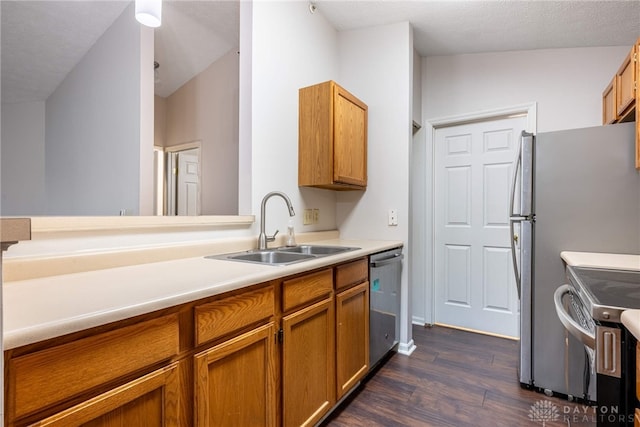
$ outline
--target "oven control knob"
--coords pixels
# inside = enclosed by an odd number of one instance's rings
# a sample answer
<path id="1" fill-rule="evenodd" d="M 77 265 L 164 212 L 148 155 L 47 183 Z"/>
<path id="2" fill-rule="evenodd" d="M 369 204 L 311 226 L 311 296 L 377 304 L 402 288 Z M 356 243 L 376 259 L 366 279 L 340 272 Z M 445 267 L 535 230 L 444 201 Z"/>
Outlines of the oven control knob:
<path id="1" fill-rule="evenodd" d="M 610 317 L 610 313 L 605 311 L 605 312 L 602 313 L 603 318 L 605 319 L 609 319 Z"/>

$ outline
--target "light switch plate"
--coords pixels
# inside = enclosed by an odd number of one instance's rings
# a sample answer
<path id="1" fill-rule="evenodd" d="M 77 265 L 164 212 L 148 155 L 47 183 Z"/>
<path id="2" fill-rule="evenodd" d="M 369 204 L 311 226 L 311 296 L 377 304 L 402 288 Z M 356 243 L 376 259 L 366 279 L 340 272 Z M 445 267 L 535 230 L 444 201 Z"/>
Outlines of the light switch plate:
<path id="1" fill-rule="evenodd" d="M 388 212 L 388 225 L 391 226 L 397 226 L 398 224 L 398 217 L 397 210 L 395 209 L 390 209 Z"/>
<path id="2" fill-rule="evenodd" d="M 313 223 L 313 210 L 311 209 L 304 209 L 303 214 L 303 225 L 309 225 Z"/>
<path id="3" fill-rule="evenodd" d="M 319 222 L 319 209 L 313 209 L 312 212 L 312 220 L 313 224 L 318 224 Z"/>

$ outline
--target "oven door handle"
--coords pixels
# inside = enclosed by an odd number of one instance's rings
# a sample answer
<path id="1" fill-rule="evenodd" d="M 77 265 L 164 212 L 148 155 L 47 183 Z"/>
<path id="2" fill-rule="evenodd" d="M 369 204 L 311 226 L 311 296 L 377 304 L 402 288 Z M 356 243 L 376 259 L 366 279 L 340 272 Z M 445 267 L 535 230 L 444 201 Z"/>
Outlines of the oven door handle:
<path id="1" fill-rule="evenodd" d="M 568 284 L 564 284 L 558 287 L 554 293 L 554 302 L 557 315 L 561 322 L 568 331 L 582 343 L 592 349 L 595 349 L 595 334 L 590 332 L 573 319 L 566 310 L 562 301 L 563 296 L 568 293 L 570 293 L 570 287 Z"/>

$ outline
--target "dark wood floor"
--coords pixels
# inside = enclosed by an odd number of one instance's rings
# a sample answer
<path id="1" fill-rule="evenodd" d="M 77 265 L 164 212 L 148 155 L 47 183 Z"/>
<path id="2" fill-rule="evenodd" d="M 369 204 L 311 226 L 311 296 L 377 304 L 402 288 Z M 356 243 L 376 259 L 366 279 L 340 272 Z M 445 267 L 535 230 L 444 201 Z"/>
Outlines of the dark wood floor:
<path id="1" fill-rule="evenodd" d="M 520 388 L 515 367 L 518 356 L 517 342 L 510 340 L 436 326 L 428 328 L 413 326 L 413 336 L 417 348 L 411 356 L 394 355 L 339 408 L 322 425 L 326 427 L 359 426 L 479 426 L 534 426 L 539 425 L 552 426 L 595 426 L 592 408 Z"/>

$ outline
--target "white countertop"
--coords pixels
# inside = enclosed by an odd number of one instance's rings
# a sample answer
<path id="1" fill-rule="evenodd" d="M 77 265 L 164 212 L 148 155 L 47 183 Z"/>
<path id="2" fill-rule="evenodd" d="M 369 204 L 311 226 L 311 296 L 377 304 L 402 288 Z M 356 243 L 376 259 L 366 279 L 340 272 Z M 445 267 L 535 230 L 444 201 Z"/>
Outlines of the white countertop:
<path id="1" fill-rule="evenodd" d="M 402 241 L 347 240 L 338 239 L 310 242 L 321 245 L 336 245 L 357 247 L 361 249 L 284 266 L 274 266 L 197 257 L 100 270 L 3 283 L 3 326 L 4 350 L 9 349 L 181 304 L 259 283 L 353 259 L 402 245 Z"/>
<path id="2" fill-rule="evenodd" d="M 587 252 L 579 252 L 563 251 L 561 253 L 561 257 L 568 265 L 573 266 L 600 268 L 620 269 L 629 270 L 640 270 L 640 255 L 626 254 L 595 253 Z"/>
<path id="3" fill-rule="evenodd" d="M 622 313 L 621 317 L 621 321 L 626 328 L 633 334 L 638 341 L 640 341 L 640 310 L 635 309 L 633 310 L 627 310 Z"/>

